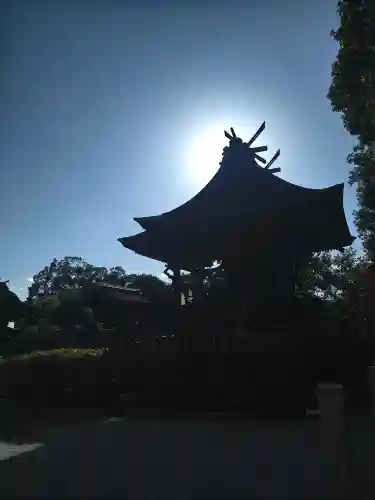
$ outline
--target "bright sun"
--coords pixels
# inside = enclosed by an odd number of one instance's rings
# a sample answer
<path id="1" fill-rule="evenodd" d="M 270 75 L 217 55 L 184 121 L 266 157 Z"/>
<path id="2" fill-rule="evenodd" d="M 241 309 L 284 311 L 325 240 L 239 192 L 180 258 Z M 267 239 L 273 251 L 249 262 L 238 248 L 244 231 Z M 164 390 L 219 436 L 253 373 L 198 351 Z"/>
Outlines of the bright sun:
<path id="1" fill-rule="evenodd" d="M 186 164 L 189 180 L 196 185 L 202 188 L 214 175 L 219 167 L 219 162 L 221 161 L 223 148 L 230 143 L 224 134 L 224 130 L 229 131 L 232 126 L 238 136 L 246 141 L 251 139 L 259 128 L 262 122 L 247 123 L 245 124 L 238 120 L 229 120 L 225 121 L 221 120 L 215 123 L 205 127 L 196 129 L 196 134 L 191 141 L 187 141 L 186 160 Z M 256 141 L 253 145 L 269 145 L 274 142 L 266 129 Z M 262 152 L 261 155 L 268 162 L 273 155 L 272 149 L 271 152 Z"/>
<path id="2" fill-rule="evenodd" d="M 225 138 L 224 133 L 224 127 L 220 125 L 216 125 L 202 130 L 188 145 L 187 158 L 188 168 L 192 175 L 193 180 L 203 184 L 211 179 L 218 169 L 221 160 L 223 148 L 228 144 L 228 139 Z"/>

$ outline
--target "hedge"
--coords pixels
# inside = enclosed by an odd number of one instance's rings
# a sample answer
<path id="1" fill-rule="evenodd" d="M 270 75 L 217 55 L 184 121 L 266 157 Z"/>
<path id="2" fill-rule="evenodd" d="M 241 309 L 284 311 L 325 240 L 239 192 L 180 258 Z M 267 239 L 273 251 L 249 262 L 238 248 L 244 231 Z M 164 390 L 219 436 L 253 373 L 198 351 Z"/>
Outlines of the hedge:
<path id="1" fill-rule="evenodd" d="M 45 322 L 40 321 L 37 325 L 24 327 L 20 330 L 16 330 L 8 329 L 8 338 L 4 339 L 0 346 L 0 354 L 5 357 L 11 357 L 36 351 L 50 351 L 58 349 L 81 349 L 100 348 L 105 347 L 110 344 L 111 335 L 107 332 L 101 333 L 93 329 L 82 327 L 60 329 Z"/>
<path id="2" fill-rule="evenodd" d="M 265 406 L 259 399 L 264 394 L 267 400 L 266 406 L 273 405 L 271 395 L 274 391 L 272 387 L 265 390 L 265 386 L 273 383 L 276 373 L 280 379 L 283 360 L 268 360 L 273 368 L 271 375 L 267 361 L 244 355 L 229 356 L 200 354 L 191 354 L 181 355 L 171 359 L 159 359 L 155 355 L 127 361 L 123 354 L 114 355 L 103 349 L 80 349 L 69 348 L 34 352 L 0 360 L 0 394 L 8 400 L 12 401 L 60 406 L 110 406 L 118 403 L 122 394 L 133 395 L 139 404 L 169 408 L 219 408 L 223 406 L 252 407 Z M 284 401 L 289 407 L 290 397 L 284 391 Z M 267 373 L 273 380 L 265 380 Z"/>
<path id="3" fill-rule="evenodd" d="M 104 403 L 112 393 L 111 387 L 112 383 L 112 375 L 109 360 L 104 349 L 84 349 L 64 348 L 47 351 L 38 351 L 0 360 L 0 389 L 2 396 L 8 400 L 38 403 L 46 403 L 54 405 L 96 405 Z"/>
<path id="4" fill-rule="evenodd" d="M 366 368 L 372 360 L 372 350 L 366 342 L 321 337 L 316 343 L 304 341 L 282 349 L 270 346 L 261 351 L 231 354 L 199 352 L 182 354 L 163 359 L 151 353 L 134 358 L 127 355 L 126 350 L 111 353 L 105 349 L 89 349 L 67 348 L 33 352 L 0 360 L 0 394 L 8 400 L 47 404 L 54 406 L 111 406 L 118 403 L 122 394 L 134 396 L 138 404 L 174 408 L 207 408 L 237 407 L 275 415 L 300 415 L 315 402 L 316 385 L 322 381 L 336 381 L 344 384 L 350 397 L 349 406 L 358 407 L 368 404 L 365 387 Z"/>

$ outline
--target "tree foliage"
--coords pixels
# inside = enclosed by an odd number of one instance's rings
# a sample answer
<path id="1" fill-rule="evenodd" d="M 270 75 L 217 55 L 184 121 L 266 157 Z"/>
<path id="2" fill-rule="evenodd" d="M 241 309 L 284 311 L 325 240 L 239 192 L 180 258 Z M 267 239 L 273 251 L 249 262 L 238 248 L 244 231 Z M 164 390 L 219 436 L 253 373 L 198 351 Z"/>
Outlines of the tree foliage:
<path id="1" fill-rule="evenodd" d="M 375 141 L 374 144 L 366 145 L 361 144 L 356 146 L 348 158 L 349 163 L 353 165 L 350 173 L 349 182 L 356 185 L 356 191 L 358 206 L 354 213 L 355 223 L 360 237 L 363 243 L 365 251 L 372 262 L 375 262 L 375 146 Z"/>
<path id="2" fill-rule="evenodd" d="M 125 270 L 120 266 L 109 268 L 97 266 L 90 264 L 80 257 L 70 257 L 68 256 L 59 261 L 55 257 L 51 262 L 40 271 L 33 276 L 33 282 L 29 288 L 27 300 L 36 302 L 39 308 L 44 309 L 50 309 L 56 306 L 55 300 L 46 298 L 54 294 L 58 294 L 60 299 L 68 301 L 74 299 L 74 289 L 79 295 L 79 289 L 84 286 L 91 283 L 103 283 L 118 286 L 127 286 L 138 289 L 151 299 L 156 298 L 167 286 L 164 282 L 155 276 L 144 274 L 127 274 Z"/>
<path id="3" fill-rule="evenodd" d="M 374 58 L 375 30 L 375 8 L 373 0 L 340 0 L 337 7 L 340 23 L 339 29 L 331 31 L 332 37 L 339 43 L 337 58 L 332 67 L 332 83 L 329 90 L 328 96 L 331 101 L 333 110 L 342 113 L 345 127 L 352 135 L 359 136 L 365 144 L 371 143 L 374 139 L 375 83 Z"/>
<path id="4" fill-rule="evenodd" d="M 332 310 L 340 325 L 340 330 L 344 327 L 346 331 L 351 331 L 358 334 L 366 332 L 366 317 L 363 282 L 363 272 L 368 263 L 365 256 L 357 254 L 353 248 L 349 247 L 342 252 L 323 252 L 313 255 L 309 261 L 301 268 L 299 279 L 299 291 L 320 297 L 332 305 Z"/>
<path id="5" fill-rule="evenodd" d="M 88 306 L 82 294 L 82 288 L 87 284 L 95 282 L 124 286 L 138 290 L 151 300 L 164 300 L 171 292 L 171 287 L 155 276 L 144 274 L 129 274 L 121 267 L 114 267 L 109 269 L 92 265 L 79 257 L 66 257 L 59 261 L 55 259 L 34 276 L 32 284 L 29 289 L 29 301 L 33 303 L 37 316 L 55 322 L 57 317 L 68 317 L 80 324 L 82 319 L 87 317 L 85 324 L 90 323 L 86 310 Z M 310 295 L 315 295 L 334 303 L 341 304 L 345 315 L 352 311 L 363 315 L 363 307 L 361 281 L 361 274 L 365 261 L 364 257 L 359 257 L 353 248 L 348 248 L 343 252 L 322 252 L 314 255 L 300 267 L 297 283 L 298 291 Z M 225 269 L 218 265 L 208 271 L 204 287 L 213 300 L 221 296 L 226 287 L 226 278 Z M 188 287 L 191 276 L 186 274 L 185 279 Z M 249 288 L 254 284 L 248 283 Z M 73 319 L 79 317 L 80 321 Z"/>
<path id="6" fill-rule="evenodd" d="M 326 251 L 313 254 L 304 262 L 300 262 L 296 278 L 296 292 L 313 296 L 317 296 L 325 300 L 332 302 L 341 302 L 350 303 L 355 307 L 359 307 L 363 293 L 362 288 L 362 270 L 368 263 L 366 258 L 357 254 L 356 250 L 352 247 L 348 247 L 342 252 L 334 252 Z M 206 291 L 210 294 L 219 294 L 228 287 L 226 269 L 219 264 L 214 267 L 207 270 L 204 286 Z M 194 284 L 194 276 L 189 274 L 184 276 L 185 284 L 189 287 L 190 282 Z M 245 284 L 245 288 L 253 286 L 253 283 Z"/>
<path id="7" fill-rule="evenodd" d="M 375 65 L 374 61 L 375 39 L 375 5 L 373 0 L 339 0 L 337 9 L 340 22 L 339 28 L 331 32 L 332 37 L 338 42 L 339 46 L 337 57 L 332 66 L 332 81 L 328 94 L 333 110 L 341 113 L 344 125 L 350 134 L 357 137 L 358 143 L 348 158 L 348 162 L 352 165 L 349 182 L 356 185 L 358 208 L 355 212 L 355 221 L 359 234 L 369 258 L 375 261 L 375 140 Z"/>
<path id="8" fill-rule="evenodd" d="M 298 281 L 298 287 L 300 291 L 317 295 L 327 300 L 335 301 L 343 299 L 352 294 L 360 288 L 361 276 L 361 270 L 365 263 L 364 257 L 359 257 L 353 247 L 348 247 L 342 252 L 329 252 L 327 251 L 313 254 L 310 260 L 301 268 Z"/>

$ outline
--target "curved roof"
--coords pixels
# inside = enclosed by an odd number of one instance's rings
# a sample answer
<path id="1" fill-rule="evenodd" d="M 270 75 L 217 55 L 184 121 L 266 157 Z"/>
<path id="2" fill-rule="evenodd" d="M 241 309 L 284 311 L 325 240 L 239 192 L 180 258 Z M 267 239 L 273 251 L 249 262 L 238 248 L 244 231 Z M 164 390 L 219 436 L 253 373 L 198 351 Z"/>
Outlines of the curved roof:
<path id="1" fill-rule="evenodd" d="M 319 190 L 312 190 L 308 199 L 294 201 L 276 209 L 268 204 L 261 209 L 248 209 L 237 213 L 225 211 L 225 215 L 218 213 L 206 214 L 188 225 L 177 224 L 172 226 L 160 224 L 157 229 L 147 230 L 132 236 L 119 239 L 123 246 L 141 255 L 170 264 L 174 262 L 179 263 L 182 268 L 189 270 L 201 267 L 203 262 L 209 266 L 213 260 L 223 258 L 222 254 L 238 238 L 263 248 L 270 241 L 282 244 L 289 240 L 292 246 L 296 245 L 297 252 L 304 247 L 315 251 L 339 249 L 351 244 L 354 239 L 350 233 L 343 208 L 343 183 L 328 188 Z"/>
<path id="2" fill-rule="evenodd" d="M 279 155 L 279 151 L 264 169 L 255 160 L 266 162 L 256 153 L 266 150 L 266 147 L 249 147 L 264 128 L 264 124 L 247 144 L 237 137 L 231 128 L 232 136 L 226 133 L 230 141 L 229 147 L 224 148 L 223 155 L 219 170 L 203 189 L 187 202 L 172 210 L 155 216 L 134 218 L 145 231 L 136 235 L 119 239 L 123 246 L 147 257 L 168 263 L 180 263 L 183 268 L 187 269 L 201 266 L 204 261 L 209 266 L 213 260 L 223 258 L 218 252 L 231 255 L 229 246 L 255 243 L 262 248 L 276 240 L 287 242 L 316 251 L 327 249 L 338 249 L 351 244 L 354 238 L 350 234 L 343 207 L 343 183 L 321 189 L 314 189 L 298 186 L 273 175 L 278 170 L 268 168 Z"/>
<path id="3" fill-rule="evenodd" d="M 129 303 L 149 304 L 153 302 L 144 297 L 140 292 L 132 291 L 125 287 L 116 286 L 102 283 L 92 283 L 91 286 L 91 290 L 98 293 L 101 298 L 113 301 Z"/>
<path id="4" fill-rule="evenodd" d="M 193 270 L 202 266 L 202 260 L 207 266 L 211 265 L 212 260 L 210 249 L 198 244 L 191 245 L 192 241 L 188 242 L 187 236 L 180 233 L 174 235 L 168 234 L 156 235 L 154 232 L 145 231 L 128 237 L 119 238 L 118 241 L 126 248 L 131 250 L 140 255 L 171 265 L 174 263 L 180 267 L 187 270 Z"/>
<path id="5" fill-rule="evenodd" d="M 254 160 L 252 165 L 247 164 L 227 165 L 223 163 L 215 175 L 202 190 L 187 202 L 170 211 L 154 216 L 133 218 L 146 230 L 159 230 L 163 228 L 171 228 L 176 225 L 193 224 L 199 220 L 206 219 L 229 217 L 243 213 L 250 213 L 274 210 L 287 205 L 307 202 L 320 196 L 328 190 L 343 189 L 343 185 L 338 185 L 322 189 L 313 189 L 299 186 L 288 182 L 274 175 L 268 170 L 259 166 Z"/>

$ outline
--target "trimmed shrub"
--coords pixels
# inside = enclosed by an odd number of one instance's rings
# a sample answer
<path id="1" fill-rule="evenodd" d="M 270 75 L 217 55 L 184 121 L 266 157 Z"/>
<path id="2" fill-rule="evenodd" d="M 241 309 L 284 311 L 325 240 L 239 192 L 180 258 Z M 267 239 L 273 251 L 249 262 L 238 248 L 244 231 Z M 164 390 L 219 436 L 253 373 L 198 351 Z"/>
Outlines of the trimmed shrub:
<path id="1" fill-rule="evenodd" d="M 20 330 L 15 330 L 9 329 L 9 334 L 0 347 L 0 355 L 7 357 L 11 357 L 36 351 L 50 351 L 55 349 L 72 348 L 79 349 L 107 347 L 110 343 L 110 335 L 106 332 L 100 332 L 96 329 L 93 329 L 82 326 L 73 326 L 69 328 L 60 328 L 50 324 L 44 320 L 40 320 L 37 325 L 24 327 Z"/>
<path id="2" fill-rule="evenodd" d="M 66 348 L 47 351 L 39 351 L 0 360 L 0 390 L 4 397 L 9 400 L 58 405 L 75 405 L 82 406 L 103 404 L 111 393 L 111 372 L 107 357 L 103 349 L 80 349 Z"/>
<path id="3" fill-rule="evenodd" d="M 120 395 L 135 396 L 126 403 L 164 408 L 211 409 L 233 408 L 252 410 L 260 414 L 274 417 L 303 415 L 305 409 L 314 407 L 316 387 L 319 382 L 332 381 L 343 383 L 348 396 L 347 405 L 353 409 L 361 409 L 366 407 L 368 400 L 365 389 L 366 368 L 373 360 L 373 348 L 369 339 L 338 335 L 329 336 L 317 333 L 312 336 L 278 340 L 278 334 L 254 346 L 253 350 L 230 353 L 202 351 L 187 352 L 164 357 L 146 350 L 135 356 L 126 347 L 113 349 L 67 348 L 33 352 L 0 360 L 0 391 L 8 400 L 47 404 L 55 406 L 110 406 L 120 401 Z"/>
<path id="4" fill-rule="evenodd" d="M 7 343 L 3 344 L 1 354 L 6 357 L 43 350 L 51 350 L 63 347 L 61 333 L 55 328 L 43 321 L 39 321 L 39 325 L 30 326 L 26 327 L 21 330 L 15 331 L 10 335 Z"/>

